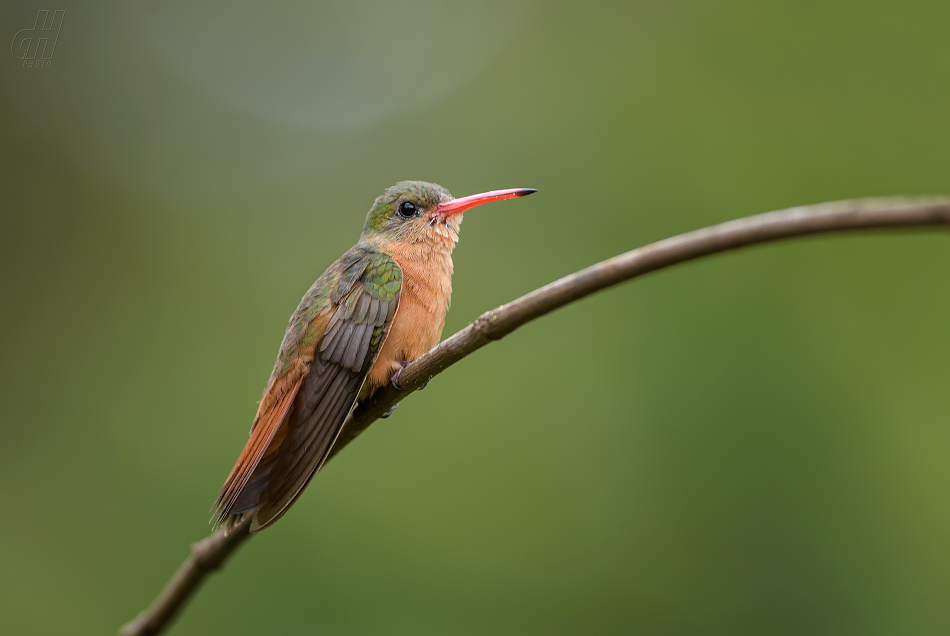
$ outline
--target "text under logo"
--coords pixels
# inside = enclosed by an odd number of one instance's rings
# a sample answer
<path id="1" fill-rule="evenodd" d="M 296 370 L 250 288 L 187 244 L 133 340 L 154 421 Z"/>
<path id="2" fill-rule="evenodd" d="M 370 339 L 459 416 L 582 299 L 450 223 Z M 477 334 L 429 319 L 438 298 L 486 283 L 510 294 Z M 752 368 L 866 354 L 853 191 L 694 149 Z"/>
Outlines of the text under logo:
<path id="1" fill-rule="evenodd" d="M 15 58 L 22 60 L 22 68 L 49 68 L 65 15 L 65 10 L 54 10 L 51 18 L 49 10 L 39 10 L 37 16 L 36 21 L 33 27 L 28 29 L 23 29 L 16 33 L 11 44 L 11 52 Z"/>

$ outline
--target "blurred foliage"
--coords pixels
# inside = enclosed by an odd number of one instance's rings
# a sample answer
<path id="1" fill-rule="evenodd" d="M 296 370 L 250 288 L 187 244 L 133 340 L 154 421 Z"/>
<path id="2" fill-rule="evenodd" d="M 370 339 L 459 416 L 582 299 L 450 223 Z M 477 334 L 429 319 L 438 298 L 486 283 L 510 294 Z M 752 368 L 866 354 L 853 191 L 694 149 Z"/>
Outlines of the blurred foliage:
<path id="1" fill-rule="evenodd" d="M 289 315 L 308 285 L 356 239 L 373 197 L 399 179 L 435 180 L 458 196 L 500 187 L 539 187 L 534 197 L 470 212 L 456 256 L 455 298 L 445 331 L 451 333 L 481 313 L 570 271 L 647 242 L 726 219 L 802 203 L 873 195 L 946 193 L 950 171 L 950 5 L 946 2 L 702 2 L 437 4 L 313 3 L 289 0 L 275 3 L 91 2 L 68 8 L 50 69 L 27 69 L 5 52 L 0 63 L 0 400 L 3 406 L 0 494 L 6 516 L 0 535 L 0 613 L 6 634 L 109 634 L 145 606 L 208 527 L 209 505 L 241 448 Z M 246 546 L 205 588 L 174 627 L 174 634 L 946 634 L 950 629 L 950 484 L 948 235 L 890 232 L 800 240 L 707 259 L 616 288 L 545 318 L 453 367 L 329 464 L 288 517 Z M 2 42 L 31 25 L 42 2 L 0 4 Z"/>

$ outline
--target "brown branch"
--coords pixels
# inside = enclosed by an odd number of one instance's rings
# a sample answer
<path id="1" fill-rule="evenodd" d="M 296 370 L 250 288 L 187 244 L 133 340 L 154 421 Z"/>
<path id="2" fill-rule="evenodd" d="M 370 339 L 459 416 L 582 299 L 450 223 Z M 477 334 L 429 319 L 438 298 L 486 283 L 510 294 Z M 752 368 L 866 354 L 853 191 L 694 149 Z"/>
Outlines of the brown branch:
<path id="1" fill-rule="evenodd" d="M 390 408 L 440 372 L 492 341 L 500 339 L 526 323 L 605 288 L 657 270 L 712 254 L 776 240 L 807 235 L 866 229 L 950 226 L 950 199 L 917 200 L 871 199 L 804 206 L 742 218 L 676 236 L 621 254 L 559 279 L 512 302 L 482 314 L 471 324 L 447 339 L 405 368 L 400 376 L 402 392 L 387 386 L 355 409 L 331 452 L 332 457 Z M 192 553 L 155 601 L 137 618 L 120 629 L 124 636 L 157 635 L 176 614 L 208 574 L 221 566 L 225 560 L 249 535 L 246 523 L 226 536 L 220 531 L 192 547 Z"/>
<path id="2" fill-rule="evenodd" d="M 132 621 L 122 626 L 119 633 L 125 636 L 149 636 L 159 634 L 170 622 L 199 587 L 207 575 L 221 567 L 225 561 L 249 536 L 250 516 L 226 535 L 222 529 L 200 542 L 191 545 L 191 554 L 179 568 L 150 606 Z"/>

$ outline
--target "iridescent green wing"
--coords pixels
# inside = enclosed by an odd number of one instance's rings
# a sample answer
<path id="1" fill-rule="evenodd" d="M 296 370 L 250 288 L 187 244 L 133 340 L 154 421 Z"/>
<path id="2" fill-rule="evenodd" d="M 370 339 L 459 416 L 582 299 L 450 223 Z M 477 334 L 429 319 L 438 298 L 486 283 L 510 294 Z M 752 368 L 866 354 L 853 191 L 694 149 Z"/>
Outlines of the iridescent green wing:
<path id="1" fill-rule="evenodd" d="M 276 521 L 296 500 L 325 461 L 386 338 L 398 305 L 402 274 L 397 264 L 386 254 L 355 248 L 338 263 L 341 272 L 324 308 L 314 312 L 302 302 L 298 312 L 312 313 L 303 332 L 294 333 L 293 319 L 287 335 L 295 344 L 287 343 L 288 349 L 312 358 L 309 371 L 301 383 L 291 408 L 229 514 L 241 514 L 256 510 L 252 531 L 260 529 Z"/>

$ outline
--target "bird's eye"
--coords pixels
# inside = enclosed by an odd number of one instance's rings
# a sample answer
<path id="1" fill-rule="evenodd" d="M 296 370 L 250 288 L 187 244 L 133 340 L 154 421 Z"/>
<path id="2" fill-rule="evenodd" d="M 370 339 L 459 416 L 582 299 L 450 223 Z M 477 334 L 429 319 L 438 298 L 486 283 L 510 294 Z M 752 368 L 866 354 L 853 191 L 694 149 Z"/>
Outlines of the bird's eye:
<path id="1" fill-rule="evenodd" d="M 416 205 L 409 201 L 405 201 L 399 205 L 398 210 L 397 209 L 399 215 L 404 218 L 410 218 L 416 216 L 418 209 Z"/>

